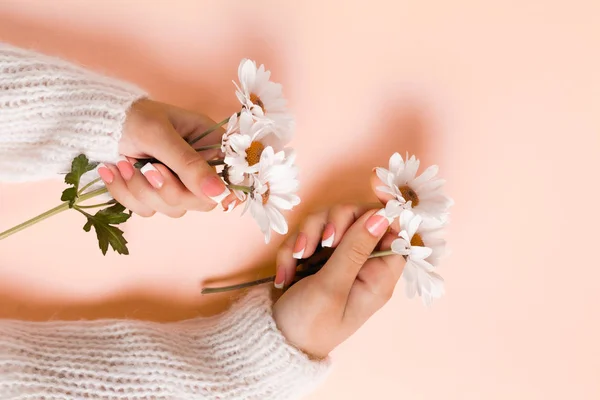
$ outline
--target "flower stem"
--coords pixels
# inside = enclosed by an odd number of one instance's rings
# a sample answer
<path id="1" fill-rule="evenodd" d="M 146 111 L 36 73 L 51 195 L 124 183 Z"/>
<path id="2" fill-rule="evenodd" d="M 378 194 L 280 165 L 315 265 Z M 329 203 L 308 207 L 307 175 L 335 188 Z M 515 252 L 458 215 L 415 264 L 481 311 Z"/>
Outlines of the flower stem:
<path id="1" fill-rule="evenodd" d="M 63 202 L 63 203 L 35 217 L 20 224 L 5 231 L 0 233 L 0 240 L 6 239 L 8 237 L 42 221 L 53 216 L 69 209 L 69 202 Z M 78 197 L 78 202 L 85 201 L 102 194 L 107 192 L 107 188 L 100 188 L 93 191 L 84 194 Z"/>
<path id="2" fill-rule="evenodd" d="M 329 253 L 325 253 L 319 256 L 318 252 L 309 259 L 304 261 L 304 269 L 297 270 L 295 276 L 296 278 L 294 282 L 296 282 L 300 279 L 315 274 L 327 261 L 330 255 Z M 228 286 L 208 288 L 203 288 L 200 294 L 211 294 L 238 290 L 274 281 L 275 276 L 271 276 L 256 280 Z M 382 257 L 395 254 L 392 250 L 386 250 L 374 252 L 368 257 L 371 258 Z"/>
<path id="3" fill-rule="evenodd" d="M 253 188 L 249 186 L 235 185 L 228 185 L 227 187 L 230 189 L 234 190 L 238 190 L 247 193 L 252 193 Z"/>
<path id="4" fill-rule="evenodd" d="M 391 250 L 386 250 L 382 251 L 378 251 L 371 253 L 371 255 L 367 258 L 371 259 L 372 258 L 383 257 L 396 254 Z"/>
<path id="5" fill-rule="evenodd" d="M 198 141 L 205 137 L 212 132 L 229 122 L 230 118 L 230 116 L 222 121 L 214 125 L 202 133 L 197 137 L 188 142 L 191 146 L 192 145 Z"/>
<path id="6" fill-rule="evenodd" d="M 226 162 L 222 159 L 217 159 L 215 160 L 211 160 L 207 161 L 208 165 L 213 166 L 224 165 L 225 163 Z"/>
<path id="7" fill-rule="evenodd" d="M 0 240 L 4 239 L 14 234 L 27 228 L 44 220 L 53 216 L 69 209 L 69 202 L 65 202 L 60 205 L 49 210 L 31 219 L 13 227 L 1 233 L 0 234 Z"/>
<path id="8" fill-rule="evenodd" d="M 78 195 L 80 195 L 87 189 L 93 185 L 99 182 L 100 180 L 100 178 L 96 178 L 87 184 L 82 188 L 78 191 Z"/>
<path id="9" fill-rule="evenodd" d="M 221 148 L 221 144 L 219 143 L 217 144 L 203 146 L 195 148 L 195 149 L 197 152 L 211 150 L 215 149 L 219 149 Z"/>
<path id="10" fill-rule="evenodd" d="M 77 206 L 77 208 L 86 209 L 97 208 L 110 205 L 116 204 L 116 200 L 112 200 L 104 203 L 103 203 L 91 205 L 81 205 Z"/>
<path id="11" fill-rule="evenodd" d="M 225 292 L 230 291 L 237 290 L 249 287 L 266 283 L 274 281 L 275 276 L 268 277 L 257 280 L 229 286 L 210 288 L 203 288 L 200 294 L 208 294 Z"/>

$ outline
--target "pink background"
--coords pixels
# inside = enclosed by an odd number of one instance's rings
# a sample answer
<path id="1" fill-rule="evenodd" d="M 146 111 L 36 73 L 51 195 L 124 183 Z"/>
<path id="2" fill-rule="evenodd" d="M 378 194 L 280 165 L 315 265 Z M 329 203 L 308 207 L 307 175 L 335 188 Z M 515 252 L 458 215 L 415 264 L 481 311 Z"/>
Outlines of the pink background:
<path id="1" fill-rule="evenodd" d="M 284 87 L 298 120 L 297 146 L 301 169 L 303 203 L 291 217 L 293 224 L 310 209 L 339 200 L 371 200 L 367 178 L 373 165 L 384 165 L 392 151 L 415 152 L 425 164 L 438 163 L 456 202 L 449 238 L 453 253 L 441 269 L 447 281 L 447 296 L 428 311 L 417 301 L 406 301 L 401 285 L 390 303 L 334 354 L 338 367 L 328 381 L 311 399 L 600 399 L 600 304 L 598 246 L 600 129 L 600 3 L 596 1 L 335 1 L 47 1 L 5 0 L 0 2 L 0 39 L 71 59 L 144 86 L 155 98 L 205 113 L 218 120 L 230 114 L 237 106 L 231 82 L 241 57 L 251 57 L 267 65 Z M 279 239 L 266 248 L 253 221 L 218 213 L 191 214 L 180 220 L 134 218 L 126 227 L 132 256 L 100 256 L 94 238 L 80 230 L 83 222 L 77 213 L 64 214 L 0 243 L 0 316 L 34 319 L 93 317 L 121 317 L 174 320 L 222 309 L 226 298 L 202 298 L 199 293 L 202 280 L 247 271 L 246 276 L 258 276 L 258 264 L 272 271 L 269 259 Z M 22 185 L 0 185 L 0 229 L 5 229 L 56 204 L 63 186 L 59 182 Z"/>

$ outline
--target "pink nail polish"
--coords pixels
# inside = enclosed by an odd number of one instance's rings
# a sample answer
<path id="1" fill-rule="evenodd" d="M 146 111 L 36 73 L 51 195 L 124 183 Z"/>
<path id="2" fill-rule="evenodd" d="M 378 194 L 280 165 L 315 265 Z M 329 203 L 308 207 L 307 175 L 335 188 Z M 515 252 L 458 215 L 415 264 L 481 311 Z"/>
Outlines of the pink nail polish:
<path id="1" fill-rule="evenodd" d="M 231 192 L 225 185 L 225 184 L 219 177 L 213 176 L 206 179 L 201 186 L 203 193 L 217 203 L 221 203 Z"/>
<path id="2" fill-rule="evenodd" d="M 307 238 L 305 234 L 303 233 L 299 233 L 298 237 L 295 244 L 293 251 L 293 258 L 298 259 L 302 259 L 302 258 L 304 254 L 307 243 Z"/>
<path id="3" fill-rule="evenodd" d="M 285 282 L 285 272 L 283 268 L 277 268 L 276 276 L 274 282 L 274 287 L 278 289 L 283 289 Z"/>
<path id="4" fill-rule="evenodd" d="M 368 218 L 365 224 L 366 228 L 372 236 L 379 237 L 385 232 L 391 223 L 390 219 L 385 216 L 385 210 L 382 209 Z"/>
<path id="5" fill-rule="evenodd" d="M 151 163 L 148 163 L 142 167 L 140 171 L 141 171 L 148 181 L 154 188 L 159 189 L 163 186 L 164 182 L 164 177 L 160 173 Z"/>
<path id="6" fill-rule="evenodd" d="M 128 181 L 133 177 L 134 173 L 134 169 L 132 164 L 124 157 L 120 157 L 120 159 L 118 160 L 116 165 L 120 173 L 124 180 Z"/>
<path id="7" fill-rule="evenodd" d="M 97 170 L 100 177 L 105 183 L 106 184 L 110 184 L 114 181 L 114 176 L 111 170 L 104 164 L 100 164 Z"/>
<path id="8" fill-rule="evenodd" d="M 335 228 L 333 224 L 332 223 L 328 223 L 325 228 L 323 232 L 321 244 L 321 246 L 325 248 L 328 247 L 332 247 L 335 237 Z"/>

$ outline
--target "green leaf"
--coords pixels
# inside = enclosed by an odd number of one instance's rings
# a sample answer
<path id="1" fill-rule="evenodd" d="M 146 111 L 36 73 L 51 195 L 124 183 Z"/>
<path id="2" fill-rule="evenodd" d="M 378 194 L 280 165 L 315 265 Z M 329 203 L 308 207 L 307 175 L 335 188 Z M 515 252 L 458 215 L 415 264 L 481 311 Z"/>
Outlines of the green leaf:
<path id="1" fill-rule="evenodd" d="M 85 155 L 81 154 L 73 159 L 70 172 L 66 174 L 65 179 L 65 183 L 73 185 L 77 190 L 82 175 L 83 175 L 87 172 L 91 171 L 97 167 L 97 163 L 91 163 Z"/>
<path id="2" fill-rule="evenodd" d="M 77 198 L 77 190 L 75 187 L 71 187 L 66 189 L 62 192 L 61 199 L 63 201 L 68 201 L 69 203 L 70 208 L 73 208 L 72 207 L 75 202 Z"/>
<path id="3" fill-rule="evenodd" d="M 100 248 L 104 256 L 107 253 L 109 245 L 115 251 L 120 254 L 128 255 L 129 253 L 127 246 L 127 242 L 123 235 L 123 231 L 113 225 L 124 223 L 131 217 L 132 213 L 125 213 L 125 207 L 116 202 L 113 206 L 100 210 L 93 216 L 79 209 L 78 210 L 87 216 L 87 221 L 83 228 L 86 232 L 90 231 L 93 226 L 95 230 Z"/>
<path id="4" fill-rule="evenodd" d="M 127 213 L 123 211 L 125 211 L 125 207 L 119 203 L 117 203 L 112 206 L 102 210 L 98 211 L 95 216 L 101 219 L 109 224 L 120 224 L 126 222 L 130 218 L 132 214 L 131 212 Z"/>

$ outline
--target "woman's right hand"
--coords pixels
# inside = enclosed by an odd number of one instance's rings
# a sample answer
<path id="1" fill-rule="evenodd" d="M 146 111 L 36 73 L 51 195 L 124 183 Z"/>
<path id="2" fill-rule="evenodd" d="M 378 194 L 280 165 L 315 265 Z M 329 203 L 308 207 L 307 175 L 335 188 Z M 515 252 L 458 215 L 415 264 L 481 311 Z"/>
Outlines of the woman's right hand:
<path id="1" fill-rule="evenodd" d="M 274 318 L 280 330 L 290 343 L 314 358 L 324 358 L 336 347 L 348 338 L 391 298 L 396 284 L 402 273 L 405 261 L 401 255 L 395 255 L 369 259 L 369 255 L 379 247 L 387 250 L 396 236 L 387 232 L 389 221 L 376 210 L 366 210 L 361 206 L 343 205 L 308 217 L 297 234 L 290 236 L 278 251 L 276 287 L 288 286 L 293 280 L 296 267 L 296 258 L 308 258 L 316 251 L 319 241 L 336 249 L 320 271 L 297 282 L 282 295 L 273 307 Z"/>

